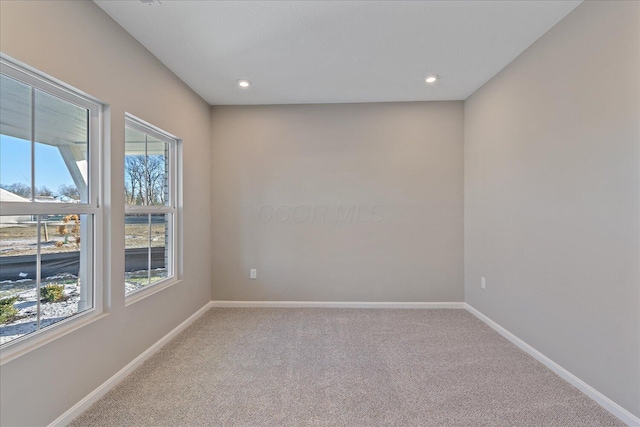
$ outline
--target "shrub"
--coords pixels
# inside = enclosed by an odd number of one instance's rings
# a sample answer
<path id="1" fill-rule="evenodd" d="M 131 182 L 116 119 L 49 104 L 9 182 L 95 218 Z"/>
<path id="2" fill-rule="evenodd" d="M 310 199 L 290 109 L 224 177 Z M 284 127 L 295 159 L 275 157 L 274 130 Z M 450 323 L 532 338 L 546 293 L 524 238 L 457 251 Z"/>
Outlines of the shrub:
<path id="1" fill-rule="evenodd" d="M 52 284 L 48 284 L 50 285 L 43 286 L 40 291 L 41 299 L 46 302 L 58 302 L 63 301 L 67 298 L 64 293 L 64 285 Z"/>
<path id="2" fill-rule="evenodd" d="M 56 247 L 61 247 L 67 245 L 72 245 L 75 249 L 80 250 L 80 216 L 76 214 L 70 214 L 62 217 L 62 224 L 57 228 L 58 234 L 64 238 L 64 241 L 58 241 L 55 243 Z"/>
<path id="3" fill-rule="evenodd" d="M 1 299 L 0 300 L 0 323 L 7 323 L 15 319 L 18 315 L 18 311 L 13 304 L 18 300 L 17 296 Z"/>

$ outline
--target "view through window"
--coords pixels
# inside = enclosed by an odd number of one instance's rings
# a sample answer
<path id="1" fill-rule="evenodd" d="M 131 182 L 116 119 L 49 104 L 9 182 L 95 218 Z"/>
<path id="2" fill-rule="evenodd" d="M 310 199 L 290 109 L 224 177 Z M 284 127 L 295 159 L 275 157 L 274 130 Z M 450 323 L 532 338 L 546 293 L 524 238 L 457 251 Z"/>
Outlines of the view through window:
<path id="1" fill-rule="evenodd" d="M 98 199 L 99 105 L 41 78 L 33 73 L 3 61 L 0 84 L 0 344 L 6 344 L 89 310 L 95 307 L 94 243 L 99 211 Z"/>
<path id="2" fill-rule="evenodd" d="M 174 277 L 175 263 L 176 177 L 177 140 L 161 131 L 155 129 L 129 116 L 126 121 L 125 138 L 125 200 L 126 204 L 125 229 L 125 293 L 130 294 L 162 281 Z"/>

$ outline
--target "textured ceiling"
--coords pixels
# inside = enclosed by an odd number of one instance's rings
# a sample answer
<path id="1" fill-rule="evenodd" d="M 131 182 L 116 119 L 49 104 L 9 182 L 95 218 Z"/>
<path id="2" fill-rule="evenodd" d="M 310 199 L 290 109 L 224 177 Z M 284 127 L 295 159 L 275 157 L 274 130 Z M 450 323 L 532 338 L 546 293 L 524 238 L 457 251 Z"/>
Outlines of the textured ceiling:
<path id="1" fill-rule="evenodd" d="M 374 102 L 465 99 L 576 7 L 581 1 L 454 1 L 302 2 L 274 1 L 249 2 L 179 1 L 162 0 L 161 4 L 146 5 L 138 1 L 95 0 L 95 2 L 210 104 L 264 104 Z M 436 85 L 426 85 L 423 78 L 431 72 L 443 76 Z M 248 79 L 253 83 L 249 89 L 238 89 L 236 79 Z"/>

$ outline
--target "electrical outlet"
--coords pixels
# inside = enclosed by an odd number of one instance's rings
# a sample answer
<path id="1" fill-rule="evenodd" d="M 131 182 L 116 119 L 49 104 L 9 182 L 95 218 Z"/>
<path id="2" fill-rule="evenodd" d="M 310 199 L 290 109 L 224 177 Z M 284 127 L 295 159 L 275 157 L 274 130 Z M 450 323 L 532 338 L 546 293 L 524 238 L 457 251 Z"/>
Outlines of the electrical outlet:
<path id="1" fill-rule="evenodd" d="M 481 279 L 480 283 L 481 289 L 486 290 L 486 279 L 485 277 L 481 277 Z"/>
<path id="2" fill-rule="evenodd" d="M 250 279 L 257 279 L 257 269 L 250 269 Z"/>

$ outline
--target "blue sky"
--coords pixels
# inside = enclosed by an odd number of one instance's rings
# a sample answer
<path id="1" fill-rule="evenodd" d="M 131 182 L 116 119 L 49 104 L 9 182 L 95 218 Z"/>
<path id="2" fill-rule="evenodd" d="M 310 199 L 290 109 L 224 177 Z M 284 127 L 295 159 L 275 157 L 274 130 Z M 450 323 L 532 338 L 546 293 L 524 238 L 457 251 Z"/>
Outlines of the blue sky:
<path id="1" fill-rule="evenodd" d="M 31 177 L 31 142 L 5 135 L 0 135 L 0 184 L 5 185 L 20 183 L 30 185 Z M 37 143 L 35 155 L 36 171 L 36 187 L 46 186 L 56 194 L 60 185 L 75 185 L 57 148 L 47 145 Z"/>

